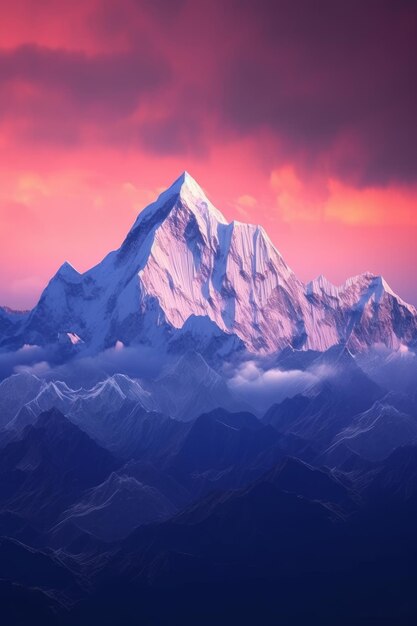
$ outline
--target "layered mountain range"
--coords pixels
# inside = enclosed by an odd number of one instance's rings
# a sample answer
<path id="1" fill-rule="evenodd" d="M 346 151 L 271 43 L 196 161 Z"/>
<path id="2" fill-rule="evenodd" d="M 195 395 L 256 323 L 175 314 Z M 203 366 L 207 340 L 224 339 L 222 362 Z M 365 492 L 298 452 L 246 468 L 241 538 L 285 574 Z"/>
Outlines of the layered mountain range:
<path id="1" fill-rule="evenodd" d="M 261 227 L 226 221 L 189 174 L 185 174 L 140 214 L 121 247 L 82 275 L 66 262 L 48 284 L 34 310 L 25 313 L 0 308 L 0 596 L 2 621 L 13 626 L 138 625 L 228 626 L 236 624 L 344 626 L 378 624 L 406 626 L 416 623 L 417 525 L 417 312 L 390 289 L 383 278 L 365 272 L 337 288 L 322 276 L 305 286 L 292 272 Z"/>
<path id="2" fill-rule="evenodd" d="M 391 349 L 415 345 L 417 337 L 417 311 L 394 293 L 382 277 L 367 273 L 354 277 L 338 288 L 321 276 L 307 285 L 303 284 L 288 266 L 262 227 L 234 221 L 229 224 L 189 174 L 185 172 L 154 202 L 141 212 L 119 249 L 109 254 L 97 265 L 81 275 L 66 261 L 50 281 L 34 309 L 26 313 L 17 313 L 7 309 L 0 309 L 0 345 L 5 349 L 16 349 L 28 344 L 59 346 L 70 355 L 81 352 L 94 354 L 117 345 L 140 345 L 158 349 L 182 351 L 189 348 L 222 356 L 238 349 L 257 354 L 271 354 L 288 348 L 323 351 L 336 344 L 344 344 L 353 352 L 361 352 L 375 344 L 383 344 Z"/>
<path id="3" fill-rule="evenodd" d="M 263 624 L 369 624 L 414 624 L 416 614 L 415 581 L 417 577 L 415 527 L 417 519 L 417 446 L 412 444 L 398 448 L 381 461 L 369 461 L 352 452 L 332 469 L 320 462 L 313 448 L 300 438 L 284 435 L 275 410 L 275 426 L 248 413 L 215 410 L 188 423 L 155 421 L 152 435 L 146 440 L 145 428 L 134 458 L 126 460 L 100 445 L 56 409 L 42 413 L 9 442 L 0 441 L 0 594 L 3 616 L 8 624 L 68 626 L 92 623 L 93 618 L 104 624 L 135 624 L 142 622 L 162 626 L 170 623 L 201 624 L 253 624 L 259 616 Z"/>

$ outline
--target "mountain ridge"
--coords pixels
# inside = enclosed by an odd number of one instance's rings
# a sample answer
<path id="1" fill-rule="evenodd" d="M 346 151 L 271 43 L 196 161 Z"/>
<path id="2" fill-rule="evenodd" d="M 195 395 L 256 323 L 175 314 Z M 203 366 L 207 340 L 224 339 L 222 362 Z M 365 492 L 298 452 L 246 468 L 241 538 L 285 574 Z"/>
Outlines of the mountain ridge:
<path id="1" fill-rule="evenodd" d="M 233 336 L 251 354 L 270 354 L 287 349 L 324 351 L 335 344 L 345 344 L 354 352 L 361 352 L 380 342 L 393 350 L 415 345 L 417 338 L 417 311 L 393 292 L 383 278 L 368 272 L 349 279 L 341 286 L 334 286 L 322 276 L 304 285 L 288 266 L 262 227 L 235 221 L 229 223 L 212 204 L 196 181 L 185 171 L 171 186 L 141 212 L 119 248 L 109 253 L 100 263 L 81 274 L 66 261 L 48 283 L 38 303 L 29 314 L 2 325 L 2 346 L 13 350 L 26 344 L 55 345 L 60 337 L 70 356 L 80 350 L 92 355 L 117 345 L 145 345 L 158 350 L 181 350 L 182 329 L 193 319 L 191 338 L 197 344 L 203 336 L 203 350 L 216 351 L 220 335 L 232 351 L 236 349 L 235 341 L 227 342 Z M 215 325 L 208 333 L 206 319 Z"/>

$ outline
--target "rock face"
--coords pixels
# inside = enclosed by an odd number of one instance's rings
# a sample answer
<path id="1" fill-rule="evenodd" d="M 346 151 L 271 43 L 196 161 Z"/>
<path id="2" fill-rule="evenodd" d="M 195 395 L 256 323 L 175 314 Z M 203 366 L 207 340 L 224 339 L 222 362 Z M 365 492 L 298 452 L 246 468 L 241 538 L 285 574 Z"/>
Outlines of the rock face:
<path id="1" fill-rule="evenodd" d="M 16 322 L 1 328 L 0 345 L 16 348 L 26 344 L 57 344 L 63 336 L 69 338 L 64 347 L 67 351 L 86 350 L 91 354 L 113 346 L 118 342 L 128 345 L 143 344 L 160 349 L 185 340 L 187 349 L 215 344 L 215 349 L 242 347 L 253 353 L 268 354 L 288 347 L 323 351 L 335 344 L 344 343 L 353 351 L 361 351 L 378 342 L 394 349 L 415 343 L 417 336 L 417 311 L 393 293 L 382 278 L 368 273 L 350 279 L 340 287 L 333 286 L 322 276 L 305 286 L 293 273 L 261 227 L 235 221 L 228 223 L 189 174 L 185 173 L 155 201 L 142 211 L 119 249 L 108 254 L 99 264 L 82 275 L 65 262 L 49 283 L 35 308 Z"/>

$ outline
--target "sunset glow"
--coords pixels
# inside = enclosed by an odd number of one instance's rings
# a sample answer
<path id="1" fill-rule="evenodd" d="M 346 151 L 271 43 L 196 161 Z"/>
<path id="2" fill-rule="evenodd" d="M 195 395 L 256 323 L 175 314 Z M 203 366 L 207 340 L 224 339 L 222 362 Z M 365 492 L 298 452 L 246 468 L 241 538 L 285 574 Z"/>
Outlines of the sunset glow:
<path id="1" fill-rule="evenodd" d="M 417 304 L 417 289 L 415 279 L 417 220 L 417 93 L 413 67 L 417 53 L 416 10 L 412 3 L 323 3 L 326 21 L 309 1 L 293 12 L 291 2 L 161 2 L 121 0 L 60 2 L 21 0 L 3 4 L 0 30 L 0 304 L 18 308 L 33 307 L 46 283 L 65 259 L 81 271 L 98 262 L 110 249 L 118 247 L 137 213 L 186 169 L 204 188 L 215 205 L 230 219 L 262 224 L 290 266 L 305 282 L 322 273 L 338 285 L 349 276 L 368 270 L 384 275 L 389 285 L 405 299 Z"/>

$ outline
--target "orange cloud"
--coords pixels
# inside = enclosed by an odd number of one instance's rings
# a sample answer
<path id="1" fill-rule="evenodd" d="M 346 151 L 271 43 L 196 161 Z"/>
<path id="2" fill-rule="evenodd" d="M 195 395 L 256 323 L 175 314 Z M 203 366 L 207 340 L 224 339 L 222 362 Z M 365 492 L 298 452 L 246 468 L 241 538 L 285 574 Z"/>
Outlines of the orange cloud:
<path id="1" fill-rule="evenodd" d="M 292 164 L 272 171 L 270 179 L 270 184 L 276 195 L 276 201 L 283 220 L 287 222 L 298 221 L 338 221 L 352 226 L 367 225 L 417 225 L 417 188 L 400 186 L 355 188 L 333 178 L 302 181 Z"/>
<path id="2" fill-rule="evenodd" d="M 270 178 L 270 183 L 272 188 L 276 195 L 276 201 L 283 220 L 287 222 L 302 220 L 303 221 L 316 221 L 322 219 L 323 215 L 323 203 L 326 191 L 325 188 L 321 182 L 309 181 L 309 183 L 302 181 L 293 165 L 286 165 L 272 171 Z"/>
<path id="3" fill-rule="evenodd" d="M 324 208 L 325 219 L 336 220 L 352 225 L 360 225 L 364 224 L 373 225 L 394 225 L 417 226 L 417 189 L 396 187 L 355 189 L 335 180 L 329 180 L 328 185 L 329 195 Z"/>
<path id="4" fill-rule="evenodd" d="M 254 144 L 247 141 L 214 146 L 210 157 L 150 156 L 143 148 L 121 151 L 93 145 L 60 149 L 10 147 L 7 160 L 0 169 L 0 304 L 25 307 L 34 305 L 42 287 L 65 259 L 81 271 L 96 263 L 110 250 L 119 246 L 139 210 L 155 198 L 160 187 L 166 187 L 185 168 L 199 181 L 213 202 L 229 220 L 237 219 L 262 225 L 300 279 L 307 280 L 322 272 L 339 284 L 349 276 L 367 270 L 384 274 L 391 285 L 405 299 L 415 302 L 417 295 L 411 268 L 417 261 L 415 247 L 415 219 L 413 213 L 409 222 L 407 211 L 417 207 L 414 190 L 389 187 L 378 190 L 354 189 L 338 181 L 305 175 L 291 163 L 272 172 L 263 162 L 254 160 Z M 395 239 L 395 250 L 387 244 Z"/>
<path id="5" fill-rule="evenodd" d="M 250 214 L 251 210 L 252 210 L 258 205 L 257 199 L 252 196 L 248 194 L 245 194 L 238 197 L 233 205 L 237 212 L 246 218 L 248 218 Z"/>

